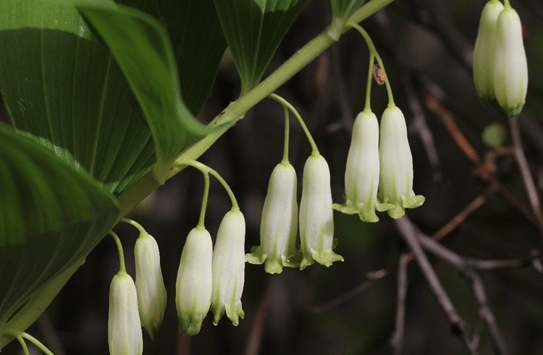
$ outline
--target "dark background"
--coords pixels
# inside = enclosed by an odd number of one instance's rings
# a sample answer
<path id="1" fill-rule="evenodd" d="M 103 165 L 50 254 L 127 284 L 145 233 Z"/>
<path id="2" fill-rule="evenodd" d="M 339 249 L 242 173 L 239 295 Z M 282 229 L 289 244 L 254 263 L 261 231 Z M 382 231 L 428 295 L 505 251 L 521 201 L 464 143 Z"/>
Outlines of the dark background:
<path id="1" fill-rule="evenodd" d="M 335 212 L 335 236 L 340 240 L 336 251 L 346 259 L 328 268 L 316 264 L 303 271 L 287 269 L 280 275 L 267 275 L 263 266 L 246 265 L 246 281 L 242 303 L 247 317 L 235 328 L 225 316 L 216 327 L 207 316 L 199 335 L 190 338 L 179 335 L 175 304 L 175 279 L 185 236 L 197 224 L 204 182 L 200 173 L 187 168 L 142 202 L 130 215 L 156 237 L 162 252 L 162 266 L 168 293 L 168 305 L 161 333 L 153 343 L 144 333 L 146 354 L 392 354 L 390 343 L 396 309 L 396 276 L 395 271 L 344 301 L 327 309 L 319 308 L 361 286 L 370 271 L 393 268 L 405 247 L 393 221 L 385 214 L 379 214 L 381 221 L 375 224 L 362 223 L 359 218 Z M 406 214 L 428 236 L 443 228 L 487 187 L 473 172 L 473 167 L 442 122 L 441 117 L 427 109 L 425 91 L 430 91 L 446 109 L 468 141 L 482 157 L 488 151 L 481 138 L 484 127 L 496 122 L 508 127 L 506 118 L 498 107 L 490 108 L 480 105 L 474 89 L 471 70 L 472 52 L 484 1 L 409 0 L 395 2 L 361 24 L 370 33 L 385 63 L 397 104 L 406 116 L 415 170 L 414 191 L 427 197 L 423 206 Z M 343 178 L 353 119 L 364 105 L 369 53 L 360 34 L 350 31 L 338 42 L 277 91 L 301 112 L 331 170 L 334 202 L 343 203 Z M 275 101 L 263 100 L 232 128 L 200 159 L 221 173 L 234 191 L 247 221 L 246 252 L 259 243 L 260 215 L 272 169 L 282 158 L 284 111 Z M 111 238 L 105 238 L 29 332 L 43 341 L 57 354 L 107 354 L 107 316 L 109 283 L 118 269 L 118 253 Z M 543 276 L 530 267 L 492 270 L 481 272 L 488 299 L 511 354 L 528 355 L 543 354 Z M 460 255 L 485 259 L 524 259 L 532 250 L 542 248 L 537 228 L 497 192 L 441 241 Z M 523 22 L 530 78 L 527 102 L 520 119 L 525 152 L 541 196 L 543 184 L 543 4 L 536 0 L 512 1 Z M 409 263 L 404 354 L 468 354 L 462 343 L 455 337 L 416 263 Z M 325 28 L 330 17 L 329 3 L 310 0 L 284 39 L 270 65 L 269 73 Z M 478 328 L 478 308 L 465 277 L 446 263 L 429 257 L 454 304 L 473 332 Z M 213 91 L 200 117 L 206 123 L 237 97 L 240 88 L 233 61 L 225 54 Z M 515 160 L 508 155 L 496 161 L 496 173 L 501 183 L 526 211 L 531 211 Z M 205 226 L 215 237 L 221 218 L 230 208 L 229 198 L 216 180 L 212 182 Z M 296 169 L 301 193 L 302 168 L 311 150 L 297 122 L 291 119 L 290 161 Z M 123 241 L 129 274 L 134 275 L 133 248 L 138 233 L 132 226 L 120 225 L 115 229 Z M 386 89 L 373 83 L 372 109 L 379 117 L 386 106 Z M 487 328 L 482 328 L 479 354 L 494 354 Z M 15 341 L 2 353 L 23 354 Z M 2 108 L 0 119 L 9 121 Z"/>

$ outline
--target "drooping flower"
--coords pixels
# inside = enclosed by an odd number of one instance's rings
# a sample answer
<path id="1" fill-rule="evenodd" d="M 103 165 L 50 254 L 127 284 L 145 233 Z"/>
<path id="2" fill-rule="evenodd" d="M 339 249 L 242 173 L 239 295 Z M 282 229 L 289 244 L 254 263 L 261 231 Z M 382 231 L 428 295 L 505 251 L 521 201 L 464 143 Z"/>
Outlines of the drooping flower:
<path id="1" fill-rule="evenodd" d="M 192 229 L 187 237 L 182 253 L 176 284 L 176 301 L 177 311 L 180 322 L 180 333 L 188 335 L 195 335 L 199 333 L 202 322 L 209 310 L 211 304 L 212 286 L 212 241 L 209 233 L 204 227 L 197 227 Z"/>
<path id="2" fill-rule="evenodd" d="M 329 167 L 325 159 L 319 153 L 312 153 L 305 163 L 304 170 L 302 195 L 300 207 L 299 225 L 301 241 L 301 249 L 303 256 L 302 260 L 300 264 L 300 270 L 316 262 L 329 267 L 335 261 L 343 261 L 343 257 L 333 252 L 334 235 L 334 227 L 330 175 Z"/>
<path id="3" fill-rule="evenodd" d="M 239 208 L 234 208 L 226 214 L 220 224 L 213 253 L 212 275 L 213 275 L 212 308 L 214 315 L 214 324 L 218 324 L 225 311 L 228 317 L 236 327 L 239 323 L 239 317 L 244 318 L 244 313 L 242 308 L 241 297 L 244 285 L 245 255 L 244 245 L 245 239 L 245 219 Z"/>
<path id="4" fill-rule="evenodd" d="M 149 334 L 152 340 L 158 334 L 165 312 L 167 300 L 167 295 L 161 270 L 159 249 L 156 241 L 149 233 L 141 233 L 136 242 L 135 249 L 136 281 L 136 287 L 138 298 L 139 312 L 142 325 Z"/>
<path id="5" fill-rule="evenodd" d="M 297 180 L 296 173 L 292 165 L 287 162 L 282 162 L 275 167 L 272 173 L 270 180 L 262 214 L 260 229 L 261 245 L 252 249 L 252 254 L 247 254 L 246 259 L 250 264 L 260 264 L 265 263 L 265 270 L 269 273 L 281 273 L 284 266 L 289 267 L 297 267 L 299 264 L 292 261 L 291 258 L 297 253 L 296 246 L 296 240 L 298 224 L 297 185 Z"/>
<path id="6" fill-rule="evenodd" d="M 407 135 L 406 125 L 404 116 L 400 109 L 394 105 L 390 104 L 384 112 L 381 120 L 380 141 L 380 173 L 381 189 L 378 195 L 379 199 L 384 203 L 393 204 L 392 208 L 388 210 L 388 214 L 394 218 L 401 218 L 405 213 L 405 208 L 415 208 L 421 206 L 425 200 L 424 196 L 416 195 L 413 190 L 413 162 Z"/>
<path id="7" fill-rule="evenodd" d="M 110 287 L 109 300 L 108 329 L 108 337 L 109 351 L 111 355 L 141 355 L 143 351 L 143 339 L 140 318 L 138 310 L 137 291 L 134 283 L 132 279 L 126 272 L 121 271 L 113 277 Z"/>
<path id="8" fill-rule="evenodd" d="M 377 197 L 379 182 L 380 167 L 379 158 L 379 129 L 377 117 L 371 110 L 365 110 L 357 115 L 353 128 L 352 138 L 347 160 L 345 176 L 345 199 L 346 201 L 344 205 L 334 204 L 335 209 L 348 214 L 359 214 L 361 220 L 367 222 L 376 222 L 379 220 L 374 210 L 383 211 L 391 208 L 392 205 L 379 203 Z"/>
<path id="9" fill-rule="evenodd" d="M 495 103 L 496 97 L 494 87 L 494 67 L 496 51 L 496 27 L 499 14 L 504 8 L 503 4 L 498 0 L 490 0 L 485 6 L 482 12 L 476 41 L 474 49 L 473 68 L 474 82 L 476 91 L 482 103 L 486 105 L 491 105 Z"/>
<path id="10" fill-rule="evenodd" d="M 515 116 L 520 113 L 524 105 L 527 92 L 528 80 L 528 74 L 527 61 L 523 42 L 521 21 L 516 11 L 510 7 L 506 7 L 499 15 L 496 27 L 496 53 L 494 57 L 494 87 L 497 101 L 508 116 Z"/>

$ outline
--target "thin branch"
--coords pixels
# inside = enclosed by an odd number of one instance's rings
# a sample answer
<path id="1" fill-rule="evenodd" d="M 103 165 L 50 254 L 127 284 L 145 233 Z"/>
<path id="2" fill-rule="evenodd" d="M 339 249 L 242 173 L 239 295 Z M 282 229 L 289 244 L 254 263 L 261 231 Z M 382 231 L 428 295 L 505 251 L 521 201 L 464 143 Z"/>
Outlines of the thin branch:
<path id="1" fill-rule="evenodd" d="M 472 347 L 468 332 L 468 324 L 464 321 L 456 310 L 451 300 L 443 287 L 430 263 L 427 258 L 417 237 L 417 233 L 412 224 L 405 216 L 394 221 L 406 243 L 412 251 L 419 266 L 439 304 L 451 324 L 453 334 L 460 338 L 471 355 L 478 354 L 477 350 Z"/>
<path id="2" fill-rule="evenodd" d="M 523 149 L 518 123 L 518 118 L 516 117 L 509 117 L 509 121 L 511 132 L 514 149 L 514 154 L 521 173 L 521 174 L 531 207 L 539 228 L 541 238 L 543 238 L 543 214 L 536 187 L 532 177 L 530 171 Z"/>
<path id="3" fill-rule="evenodd" d="M 406 298 L 408 284 L 407 273 L 407 266 L 408 262 L 404 252 L 399 257 L 398 265 L 397 292 L 397 301 L 395 325 L 395 329 L 390 341 L 392 347 L 393 347 L 395 355 L 401 355 L 403 346 L 404 333 L 405 327 L 405 320 Z"/>
<path id="4" fill-rule="evenodd" d="M 405 90 L 404 91 L 407 95 L 410 109 L 414 117 L 414 125 L 418 132 L 433 172 L 433 180 L 437 182 L 442 182 L 442 176 L 439 159 L 432 132 L 429 128 L 419 99 L 415 93 L 415 90 L 411 82 L 411 78 L 408 72 L 404 72 L 402 76 L 401 75 Z"/>
<path id="5" fill-rule="evenodd" d="M 272 289 L 270 286 L 272 281 L 269 277 L 267 283 L 265 290 L 262 295 L 258 303 L 257 308 L 249 336 L 247 342 L 245 349 L 245 355 L 256 355 L 260 353 L 260 348 L 262 341 L 264 333 L 266 321 L 268 315 L 269 307 L 269 302 L 270 294 Z"/>
<path id="6" fill-rule="evenodd" d="M 471 281 L 471 287 L 479 308 L 479 316 L 484 320 L 488 327 L 490 332 L 491 338 L 497 350 L 499 355 L 507 355 L 508 351 L 502 334 L 498 326 L 494 316 L 488 305 L 487 298 L 483 283 L 480 277 L 472 267 L 481 264 L 482 266 L 509 267 L 512 261 L 480 261 L 473 259 L 469 261 L 422 233 L 406 218 L 404 224 L 409 226 L 422 246 L 441 259 L 453 266 L 467 276 Z M 477 342 L 471 342 L 472 346 Z"/>

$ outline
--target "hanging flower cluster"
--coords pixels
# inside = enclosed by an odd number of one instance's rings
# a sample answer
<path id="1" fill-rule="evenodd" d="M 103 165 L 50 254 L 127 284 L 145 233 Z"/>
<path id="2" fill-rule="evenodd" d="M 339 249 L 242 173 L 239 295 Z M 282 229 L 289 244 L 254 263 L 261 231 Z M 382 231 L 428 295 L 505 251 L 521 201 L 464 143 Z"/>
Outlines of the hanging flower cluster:
<path id="1" fill-rule="evenodd" d="M 389 216 L 400 219 L 405 213 L 405 208 L 415 208 L 421 206 L 425 200 L 424 196 L 415 195 L 413 188 L 413 164 L 411 152 L 408 140 L 405 119 L 402 112 L 394 103 L 390 86 L 383 64 L 368 34 L 357 24 L 350 25 L 359 31 L 366 41 L 370 50 L 370 58 L 365 109 L 357 115 L 353 128 L 352 138 L 347 160 L 345 176 L 345 201 L 344 205 L 334 204 L 334 209 L 347 214 L 358 214 L 361 220 L 365 222 L 378 222 L 377 212 L 388 211 Z M 385 81 L 389 97 L 389 103 L 382 116 L 380 131 L 377 118 L 370 108 L 370 100 L 372 77 L 374 73 L 374 58 L 378 59 L 381 74 L 378 83 Z"/>
<path id="2" fill-rule="evenodd" d="M 182 253 L 176 281 L 176 307 L 180 322 L 179 329 L 182 334 L 195 335 L 199 333 L 202 322 L 211 308 L 214 313 L 214 324 L 217 324 L 225 312 L 235 326 L 239 324 L 239 319 L 244 317 L 241 300 L 244 285 L 245 247 L 245 219 L 230 188 L 217 172 L 196 161 L 184 161 L 183 164 L 193 166 L 204 172 L 205 188 L 199 224 L 188 233 Z M 136 284 L 126 272 L 121 242 L 114 232 L 109 233 L 114 237 L 118 247 L 120 260 L 120 271 L 112 280 L 110 291 L 109 332 L 109 346 L 111 355 L 141 355 L 143 350 L 142 326 L 147 331 L 152 339 L 156 337 L 162 323 L 167 303 L 167 296 L 162 275 L 158 245 L 153 237 L 137 222 L 125 218 L 121 220 L 134 226 L 141 232 L 135 247 Z M 233 207 L 224 217 L 220 225 L 214 249 L 211 236 L 204 226 L 204 220 L 209 188 L 209 174 L 216 176 L 226 189 L 232 200 Z"/>
<path id="3" fill-rule="evenodd" d="M 505 0 L 505 6 L 498 0 L 490 0 L 485 6 L 482 13 L 474 51 L 474 68 L 473 66 L 475 88 L 483 104 L 493 104 L 496 100 L 508 116 L 515 116 L 520 113 L 524 105 L 527 92 L 528 78 L 527 61 L 523 42 L 521 21 L 516 11 L 511 7 L 509 0 Z"/>
<path id="4" fill-rule="evenodd" d="M 271 176 L 262 214 L 260 231 L 261 245 L 251 249 L 251 253 L 246 255 L 247 262 L 254 264 L 264 264 L 267 273 L 281 273 L 284 267 L 298 268 L 303 269 L 316 261 L 322 265 L 329 266 L 335 261 L 343 261 L 343 257 L 333 252 L 334 242 L 334 227 L 330 175 L 330 171 L 326 161 L 319 152 L 317 147 L 301 117 L 292 105 L 274 93 L 270 97 L 276 100 L 285 107 L 285 145 L 283 161 L 274 168 Z M 297 177 L 294 169 L 288 160 L 288 147 L 289 131 L 288 110 L 292 110 L 298 119 L 310 142 L 313 150 L 304 167 L 301 203 L 298 211 L 296 191 Z M 296 241 L 298 226 L 301 240 L 301 251 L 296 250 Z"/>
<path id="5" fill-rule="evenodd" d="M 184 162 L 198 169 L 205 175 L 205 188 L 199 224 L 188 234 L 182 253 L 176 283 L 176 303 L 178 315 L 180 322 L 180 333 L 188 335 L 195 335 L 199 333 L 202 322 L 211 308 L 214 314 L 214 324 L 217 324 L 225 313 L 236 327 L 239 323 L 239 318 L 244 318 L 241 300 L 244 284 L 245 258 L 244 244 L 245 240 L 245 219 L 230 188 L 217 172 L 196 161 Z M 232 209 L 224 216 L 219 228 L 214 249 L 210 233 L 205 229 L 204 220 L 209 188 L 209 174 L 214 175 L 223 185 L 227 191 L 232 201 Z"/>

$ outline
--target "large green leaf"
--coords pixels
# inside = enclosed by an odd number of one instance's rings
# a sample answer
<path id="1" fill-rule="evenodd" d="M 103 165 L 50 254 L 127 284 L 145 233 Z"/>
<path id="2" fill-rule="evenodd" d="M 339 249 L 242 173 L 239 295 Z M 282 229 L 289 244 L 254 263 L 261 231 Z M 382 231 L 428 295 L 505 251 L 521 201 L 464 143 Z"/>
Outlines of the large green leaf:
<path id="1" fill-rule="evenodd" d="M 145 12 L 158 19 L 166 28 L 172 43 L 180 78 L 181 90 L 183 99 L 188 108 L 194 115 L 198 115 L 208 98 L 218 70 L 221 59 L 226 48 L 226 44 L 213 2 L 213 0 L 123 0 L 118 2 L 133 7 Z"/>
<path id="2" fill-rule="evenodd" d="M 0 124 L 0 301 L 0 330 L 9 316 L 45 284 L 91 251 L 112 226 L 118 214 L 118 206 L 115 198 L 91 179 L 83 169 L 77 169 L 60 159 L 46 148 Z"/>
<path id="3" fill-rule="evenodd" d="M 155 158 L 153 143 L 150 132 L 143 119 L 124 76 L 106 46 L 94 36 L 75 8 L 72 0 L 0 0 L 0 90 L 14 125 L 19 131 L 24 131 L 68 161 L 70 154 L 75 158 L 76 166 L 81 166 L 110 191 L 118 194 L 152 168 Z"/>
<path id="4" fill-rule="evenodd" d="M 165 30 L 159 21 L 147 14 L 132 8 L 88 1 L 77 4 L 78 9 L 105 41 L 122 69 L 144 113 L 154 139 L 157 162 L 154 168 L 155 176 L 160 180 L 164 179 L 173 161 L 184 148 L 214 130 L 201 124 L 192 114 L 182 100 L 178 73 L 172 46 Z"/>
<path id="5" fill-rule="evenodd" d="M 214 0 L 215 5 L 224 34 L 242 81 L 242 94 L 259 83 L 268 65 L 280 42 L 305 4 L 305 0 Z"/>

